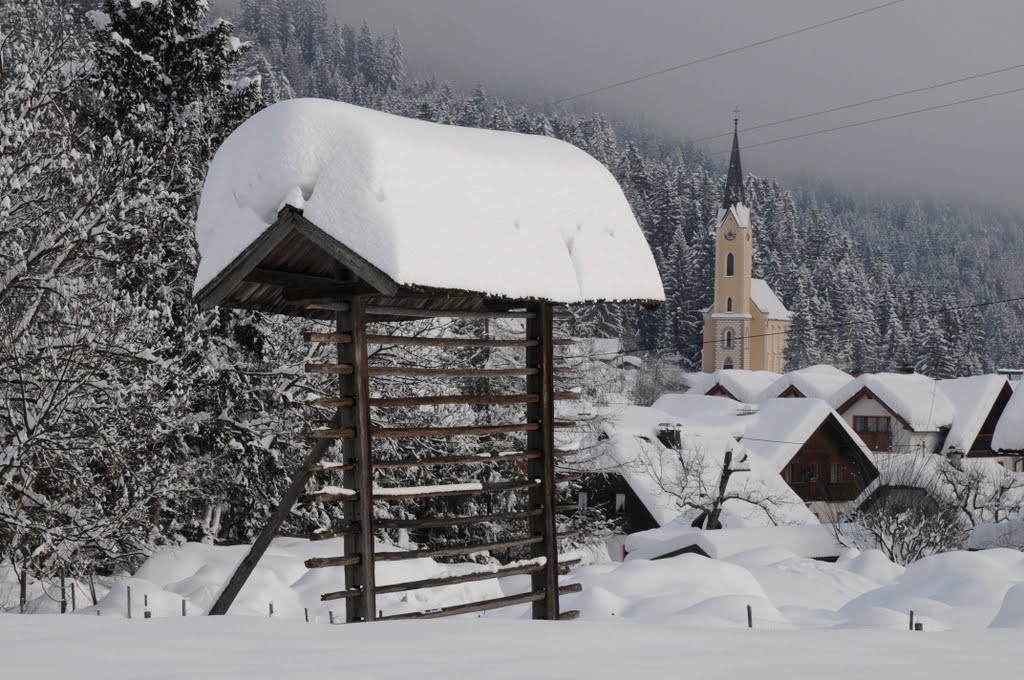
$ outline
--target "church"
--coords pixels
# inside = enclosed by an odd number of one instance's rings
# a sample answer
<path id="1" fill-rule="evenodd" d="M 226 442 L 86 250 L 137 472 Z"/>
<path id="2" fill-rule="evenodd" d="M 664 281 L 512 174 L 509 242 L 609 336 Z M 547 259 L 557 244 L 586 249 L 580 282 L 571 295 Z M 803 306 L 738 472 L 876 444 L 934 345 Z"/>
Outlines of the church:
<path id="1" fill-rule="evenodd" d="M 709 373 L 723 369 L 765 370 L 779 373 L 784 371 L 786 336 L 793 316 L 764 280 L 752 278 L 753 231 L 750 208 L 746 205 L 738 139 L 738 119 L 734 119 L 733 143 L 723 202 L 715 226 L 715 257 L 714 300 L 711 306 L 703 310 L 704 321 L 702 371 Z"/>

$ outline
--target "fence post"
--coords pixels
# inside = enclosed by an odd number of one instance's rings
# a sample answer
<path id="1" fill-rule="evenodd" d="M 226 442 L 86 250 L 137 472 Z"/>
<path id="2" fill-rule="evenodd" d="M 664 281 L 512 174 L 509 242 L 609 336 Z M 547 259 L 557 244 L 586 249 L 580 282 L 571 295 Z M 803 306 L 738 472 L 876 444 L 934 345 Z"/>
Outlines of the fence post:
<path id="1" fill-rule="evenodd" d="M 329 622 L 332 626 L 335 622 L 334 611 L 329 611 Z"/>
<path id="2" fill-rule="evenodd" d="M 127 593 L 127 618 L 132 619 L 131 594 L 131 587 L 126 585 Z"/>
<path id="3" fill-rule="evenodd" d="M 269 602 L 269 617 L 273 617 L 274 613 L 274 607 L 273 602 Z"/>
<path id="4" fill-rule="evenodd" d="M 66 581 L 65 580 L 65 569 L 63 565 L 60 568 L 60 580 L 61 598 L 60 603 L 61 613 L 63 614 L 67 613 Z"/>
<path id="5" fill-rule="evenodd" d="M 746 607 L 747 618 L 748 628 L 753 628 L 753 624 L 752 609 L 751 605 L 748 604 Z"/>
<path id="6" fill-rule="evenodd" d="M 183 598 L 181 602 L 181 608 L 182 616 L 185 617 L 186 615 L 186 600 Z"/>
<path id="7" fill-rule="evenodd" d="M 914 611 L 910 609 L 909 616 L 909 628 L 910 632 L 915 630 L 914 617 Z"/>
<path id="8" fill-rule="evenodd" d="M 90 573 L 89 579 L 91 600 L 93 605 L 98 604 L 94 580 L 94 573 Z"/>
<path id="9" fill-rule="evenodd" d="M 921 622 L 916 622 L 914 626 L 914 630 L 919 632 L 924 630 L 923 623 Z"/>
<path id="10" fill-rule="evenodd" d="M 75 612 L 77 608 L 76 587 L 76 581 L 73 581 L 71 587 L 71 602 L 72 612 Z"/>
<path id="11" fill-rule="evenodd" d="M 310 622 L 309 621 L 309 612 L 308 608 L 304 608 L 304 618 L 306 623 Z"/>

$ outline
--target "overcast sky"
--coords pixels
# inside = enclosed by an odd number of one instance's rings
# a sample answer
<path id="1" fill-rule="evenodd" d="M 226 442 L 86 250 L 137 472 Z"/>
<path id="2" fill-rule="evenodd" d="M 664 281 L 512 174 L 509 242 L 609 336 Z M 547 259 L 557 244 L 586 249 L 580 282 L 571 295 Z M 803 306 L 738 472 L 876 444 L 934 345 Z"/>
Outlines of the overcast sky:
<path id="1" fill-rule="evenodd" d="M 425 74 L 467 85 L 483 80 L 493 94 L 549 100 L 571 95 L 880 4 L 884 0 L 628 0 L 326 0 L 340 19 L 356 25 L 366 17 L 376 33 L 400 28 L 408 62 Z M 641 118 L 658 127 L 693 139 L 730 130 L 733 107 L 741 107 L 741 128 L 1023 63 L 1021 28 L 1024 24 L 1024 3 L 1019 0 L 905 0 L 900 4 L 809 32 L 580 100 L 578 107 Z M 810 176 L 848 188 L 926 196 L 951 195 L 1024 208 L 1024 139 L 1018 127 L 1024 116 L 1023 92 L 989 100 L 746 151 L 743 158 L 746 171 L 792 180 Z M 1023 69 L 890 101 L 747 133 L 740 140 L 748 144 L 1024 86 Z M 727 147 L 728 139 L 707 142 L 712 152 Z"/>

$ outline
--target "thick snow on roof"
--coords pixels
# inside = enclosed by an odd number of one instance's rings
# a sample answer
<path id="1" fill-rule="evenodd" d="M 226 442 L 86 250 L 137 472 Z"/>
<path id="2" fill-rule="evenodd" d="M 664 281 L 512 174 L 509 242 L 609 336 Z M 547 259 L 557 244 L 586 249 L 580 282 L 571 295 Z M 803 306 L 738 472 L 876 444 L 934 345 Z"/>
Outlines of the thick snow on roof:
<path id="1" fill-rule="evenodd" d="M 616 180 L 599 162 L 572 145 L 546 137 L 449 126 L 391 115 L 339 102 L 311 99 L 294 99 L 274 104 L 246 121 L 225 141 L 213 159 L 202 195 L 196 229 L 201 258 L 194 291 L 199 292 L 274 222 L 280 208 L 287 204 L 303 210 L 305 217 L 326 233 L 401 284 L 465 290 L 515 298 L 542 298 L 563 302 L 638 300 L 661 301 L 665 296 L 651 251 Z"/>
<path id="2" fill-rule="evenodd" d="M 992 441 L 992 449 L 998 451 L 1024 451 L 1024 388 L 1017 387 L 1014 392 L 996 426 Z"/>
<path id="3" fill-rule="evenodd" d="M 907 422 L 913 431 L 922 432 L 936 431 L 944 427 L 950 427 L 954 419 L 954 408 L 935 380 L 920 374 L 877 373 L 863 375 L 851 381 L 837 391 L 829 400 L 832 406 L 837 409 L 854 396 L 865 386 L 880 399 L 894 413 Z"/>
<path id="4" fill-rule="evenodd" d="M 678 522 L 667 526 L 629 535 L 626 540 L 627 560 L 654 559 L 691 546 L 697 546 L 712 559 L 725 559 L 744 552 L 761 548 L 784 548 L 801 557 L 811 558 L 840 556 L 846 550 L 837 540 L 834 527 L 830 525 L 814 524 L 759 527 L 725 528 L 719 530 L 703 531 Z"/>
<path id="5" fill-rule="evenodd" d="M 756 399 L 766 388 L 780 377 L 778 373 L 767 371 L 757 371 L 737 369 L 730 369 L 717 371 L 713 373 L 694 373 L 686 375 L 682 378 L 691 391 L 697 394 L 705 394 L 719 384 L 740 401 L 748 403 L 756 403 Z"/>
<path id="6" fill-rule="evenodd" d="M 751 279 L 751 300 L 758 308 L 763 313 L 770 319 L 779 320 L 790 320 L 793 315 L 785 306 L 775 293 L 765 281 L 761 279 Z"/>
<path id="7" fill-rule="evenodd" d="M 751 423 L 740 442 L 746 449 L 763 460 L 778 473 L 796 454 L 807 440 L 830 415 L 835 415 L 835 419 L 870 461 L 873 455 L 846 422 L 825 401 L 814 399 L 777 398 L 768 400 L 761 404 L 758 413 L 749 419 Z"/>
<path id="8" fill-rule="evenodd" d="M 950 402 L 954 410 L 954 417 L 952 425 L 943 445 L 942 453 L 953 450 L 968 452 L 1003 388 L 1008 382 L 1005 377 L 994 374 L 939 380 L 939 389 Z"/>
<path id="9" fill-rule="evenodd" d="M 804 397 L 823 399 L 827 400 L 841 388 L 854 379 L 852 376 L 844 371 L 829 365 L 816 365 L 786 373 L 768 387 L 757 399 L 758 401 L 778 397 L 790 387 L 795 387 Z"/>
<path id="10" fill-rule="evenodd" d="M 727 208 L 719 208 L 716 217 L 716 229 L 720 227 L 726 216 L 731 213 L 736 221 L 738 226 L 742 228 L 748 228 L 751 224 L 751 212 L 749 207 L 742 203 L 738 203 Z"/>

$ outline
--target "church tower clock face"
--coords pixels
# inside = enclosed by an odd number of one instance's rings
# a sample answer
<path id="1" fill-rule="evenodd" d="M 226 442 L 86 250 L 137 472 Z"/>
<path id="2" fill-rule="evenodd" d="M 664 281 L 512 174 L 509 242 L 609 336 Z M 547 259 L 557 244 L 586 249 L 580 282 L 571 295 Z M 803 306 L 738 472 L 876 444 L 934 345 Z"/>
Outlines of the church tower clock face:
<path id="1" fill-rule="evenodd" d="M 726 240 L 733 241 L 736 237 L 736 232 L 731 229 L 724 234 Z"/>

